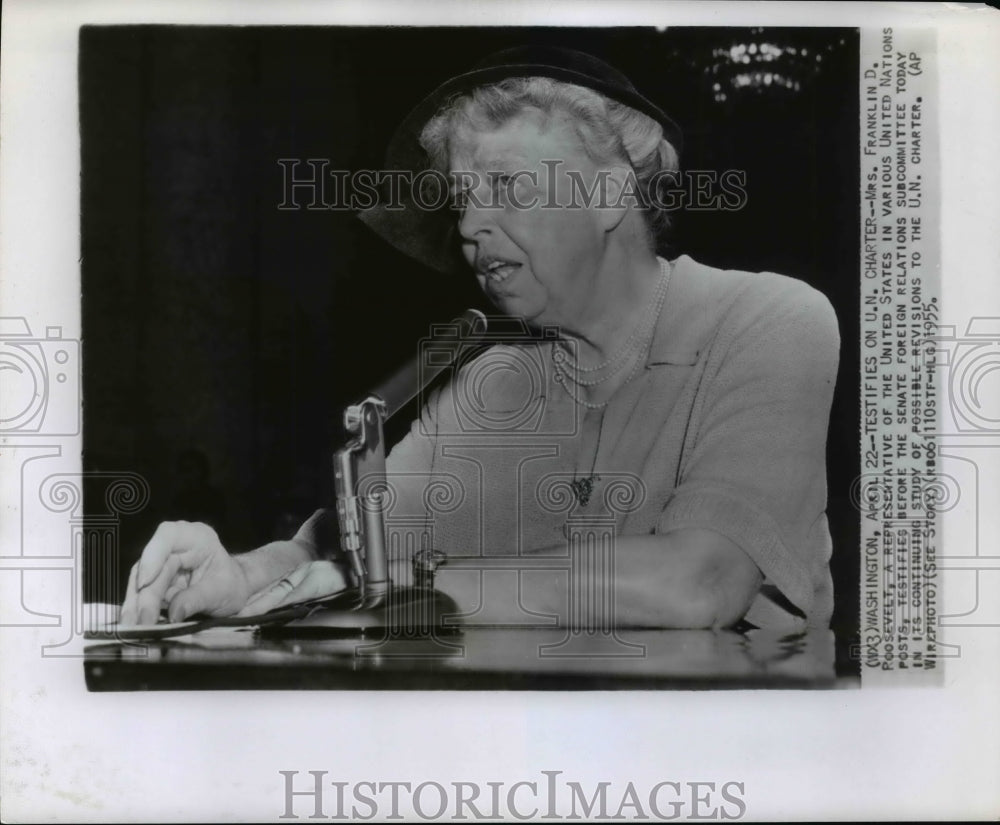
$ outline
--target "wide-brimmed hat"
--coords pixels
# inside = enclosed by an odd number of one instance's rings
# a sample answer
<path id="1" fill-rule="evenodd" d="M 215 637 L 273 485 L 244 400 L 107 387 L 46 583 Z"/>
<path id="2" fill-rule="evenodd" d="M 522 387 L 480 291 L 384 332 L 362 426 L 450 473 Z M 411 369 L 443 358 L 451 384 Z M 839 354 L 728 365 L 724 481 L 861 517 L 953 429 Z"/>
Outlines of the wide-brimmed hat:
<path id="1" fill-rule="evenodd" d="M 394 176 L 395 203 L 389 203 L 383 191 L 377 204 L 360 212 L 359 216 L 364 223 L 395 248 L 429 267 L 444 272 L 460 271 L 466 266 L 460 254 L 455 213 L 447 204 L 438 209 L 429 209 L 425 198 L 415 198 L 406 181 L 430 166 L 430 159 L 418 140 L 426 122 L 454 97 L 475 88 L 515 77 L 546 77 L 589 88 L 649 116 L 662 126 L 665 138 L 679 154 L 681 147 L 681 130 L 658 106 L 639 93 L 625 75 L 605 62 L 585 53 L 560 47 L 523 46 L 505 49 L 487 56 L 469 71 L 447 80 L 421 101 L 404 119 L 391 138 L 386 154 L 385 169 L 410 174 Z"/>

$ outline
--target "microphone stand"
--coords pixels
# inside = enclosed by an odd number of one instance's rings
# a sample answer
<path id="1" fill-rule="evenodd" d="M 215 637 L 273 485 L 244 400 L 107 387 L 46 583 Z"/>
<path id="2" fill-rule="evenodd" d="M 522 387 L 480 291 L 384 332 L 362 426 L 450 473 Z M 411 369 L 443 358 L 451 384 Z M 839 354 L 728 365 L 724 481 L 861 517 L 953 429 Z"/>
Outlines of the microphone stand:
<path id="1" fill-rule="evenodd" d="M 418 358 L 408 362 L 365 399 L 344 409 L 344 423 L 349 441 L 333 454 L 334 483 L 341 548 L 348 559 L 355 586 L 321 602 L 321 606 L 307 616 L 284 624 L 282 635 L 334 630 L 359 631 L 378 629 L 408 636 L 455 630 L 455 626 L 443 627 L 443 618 L 460 613 L 452 599 L 434 588 L 435 571 L 448 560 L 443 552 L 424 547 L 412 557 L 413 583 L 410 587 L 393 584 L 389 570 L 383 494 L 386 484 L 384 423 L 456 360 L 463 349 L 482 341 L 486 333 L 486 317 L 476 310 L 468 310 L 444 328 L 448 334 L 434 339 L 434 363 L 422 363 Z"/>

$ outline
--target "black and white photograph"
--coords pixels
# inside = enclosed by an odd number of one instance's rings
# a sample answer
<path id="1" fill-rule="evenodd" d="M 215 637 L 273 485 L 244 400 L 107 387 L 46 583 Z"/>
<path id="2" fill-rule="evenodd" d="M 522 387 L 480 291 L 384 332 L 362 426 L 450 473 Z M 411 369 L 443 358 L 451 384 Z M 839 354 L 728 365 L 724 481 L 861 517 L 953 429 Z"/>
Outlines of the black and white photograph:
<path id="1" fill-rule="evenodd" d="M 714 16 L 677 4 L 534 13 L 512 3 L 448 4 L 424 16 L 391 4 L 274 6 L 166 3 L 150 13 L 88 1 L 57 23 L 59 3 L 17 4 L 4 36 L 2 404 L 3 461 L 4 819 L 17 822 L 338 819 L 722 819 L 995 816 L 996 714 L 980 712 L 998 644 L 1000 585 L 991 536 L 1000 326 L 995 286 L 972 271 L 996 258 L 988 234 L 997 166 L 975 167 L 996 112 L 997 64 L 985 69 L 973 107 L 945 93 L 948 61 L 972 73 L 963 44 L 996 43 L 1000 27 L 984 6 L 978 33 L 960 13 L 922 22 L 906 4 L 887 4 L 869 20 L 855 4 L 825 4 L 814 23 L 801 4 L 703 4 Z M 90 751 L 96 778 L 55 777 Z M 25 724 L 60 691 L 60 714 Z M 956 113 L 969 118 L 964 151 L 956 146 Z M 31 661 L 21 688 L 5 663 Z M 931 771 L 935 749 L 964 756 Z M 912 764 L 878 780 L 879 763 Z"/>
<path id="2" fill-rule="evenodd" d="M 251 647 L 235 639 L 262 686 L 511 687 L 812 686 L 836 680 L 833 635 L 842 641 L 841 677 L 853 675 L 848 646 L 856 641 L 857 512 L 846 496 L 857 473 L 857 365 L 857 29 L 564 29 L 125 27 L 81 30 L 82 243 L 84 474 L 129 469 L 144 477 L 149 501 L 122 521 L 117 559 L 86 558 L 91 567 L 117 562 L 121 631 L 197 619 L 259 616 L 303 602 L 316 603 L 288 622 L 284 609 Z M 165 641 L 162 655 L 89 671 L 93 688 L 199 687 L 196 660 L 214 671 L 222 655 Z M 362 634 L 368 666 L 343 656 L 352 629 Z M 290 651 L 305 638 L 315 645 L 307 663 Z M 372 53 L 391 56 L 379 71 L 370 67 Z"/>

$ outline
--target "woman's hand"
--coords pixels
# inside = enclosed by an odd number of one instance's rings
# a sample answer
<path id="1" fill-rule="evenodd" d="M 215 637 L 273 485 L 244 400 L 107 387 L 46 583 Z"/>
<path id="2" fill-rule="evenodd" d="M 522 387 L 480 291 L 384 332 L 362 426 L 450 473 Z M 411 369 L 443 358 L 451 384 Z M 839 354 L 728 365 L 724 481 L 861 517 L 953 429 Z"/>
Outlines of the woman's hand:
<path id="1" fill-rule="evenodd" d="M 347 588 L 347 581 L 341 570 L 335 563 L 325 560 L 318 560 L 302 564 L 282 579 L 254 594 L 239 612 L 239 616 L 259 615 L 275 608 L 332 595 Z"/>
<path id="2" fill-rule="evenodd" d="M 233 615 L 245 605 L 250 594 L 250 588 L 244 568 L 221 544 L 215 530 L 206 524 L 177 521 L 161 523 L 131 570 L 119 621 L 121 625 L 156 624 L 162 608 L 167 607 L 170 622 L 181 621 L 197 613 L 219 616 Z"/>

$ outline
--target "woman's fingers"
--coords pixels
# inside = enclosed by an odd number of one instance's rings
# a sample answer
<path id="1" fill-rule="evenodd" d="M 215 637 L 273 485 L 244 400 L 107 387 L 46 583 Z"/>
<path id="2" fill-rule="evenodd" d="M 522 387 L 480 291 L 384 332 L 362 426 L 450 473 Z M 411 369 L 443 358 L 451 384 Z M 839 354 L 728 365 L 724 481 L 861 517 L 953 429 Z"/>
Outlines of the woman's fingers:
<path id="1" fill-rule="evenodd" d="M 195 585 L 182 590 L 169 602 L 168 613 L 168 621 L 173 622 L 183 621 L 198 613 L 208 610 L 212 605 L 212 593 L 204 586 Z"/>
<path id="2" fill-rule="evenodd" d="M 134 564 L 131 569 L 126 589 L 126 595 L 119 614 L 119 624 L 124 625 L 135 625 L 137 622 L 138 612 L 137 602 L 138 594 L 136 583 L 138 568 L 138 564 Z"/>
<path id="3" fill-rule="evenodd" d="M 160 523 L 143 550 L 139 561 L 132 568 L 119 620 L 121 625 L 150 624 L 156 622 L 162 608 L 168 608 L 210 565 L 217 556 L 226 554 L 215 531 L 207 524 L 178 521 Z M 206 592 L 207 603 L 197 610 L 213 606 L 214 592 Z M 183 607 L 189 611 L 194 605 L 193 601 Z"/>
<path id="4" fill-rule="evenodd" d="M 177 594 L 190 586 L 191 582 L 191 575 L 190 571 L 184 569 L 184 557 L 182 553 L 178 557 L 181 563 L 181 569 L 176 575 L 164 594 L 162 602 L 162 607 L 167 607 L 173 600 Z"/>
<path id="5" fill-rule="evenodd" d="M 144 588 L 138 592 L 138 624 L 155 624 L 159 617 L 167 590 L 174 581 L 180 567 L 180 561 L 176 555 L 170 555 L 155 578 Z"/>
<path id="6" fill-rule="evenodd" d="M 288 575 L 250 599 L 238 615 L 242 616 L 259 615 L 275 608 L 310 600 L 338 592 L 346 587 L 346 580 L 336 565 L 328 561 L 315 561 L 299 566 Z"/>
<path id="7" fill-rule="evenodd" d="M 306 578 L 312 563 L 306 563 L 296 568 L 286 576 L 263 589 L 250 598 L 245 606 L 237 615 L 241 616 L 258 615 L 274 608 Z"/>
<path id="8" fill-rule="evenodd" d="M 137 571 L 136 586 L 139 591 L 143 590 L 146 586 L 158 576 L 166 560 L 172 552 L 176 543 L 176 537 L 178 522 L 161 522 L 156 529 L 152 537 L 143 549 L 136 567 Z"/>
<path id="9" fill-rule="evenodd" d="M 162 522 L 157 528 L 152 537 L 143 550 L 138 563 L 137 588 L 140 592 L 158 578 L 168 559 L 175 553 L 182 552 L 187 553 L 194 550 L 209 551 L 219 544 L 216 532 L 208 525 L 198 522 L 175 521 L 177 522 Z"/>
<path id="10" fill-rule="evenodd" d="M 278 603 L 278 607 L 328 596 L 345 589 L 347 585 L 344 576 L 336 565 L 328 561 L 316 561 L 304 566 L 311 568 L 305 578 L 289 593 Z"/>

